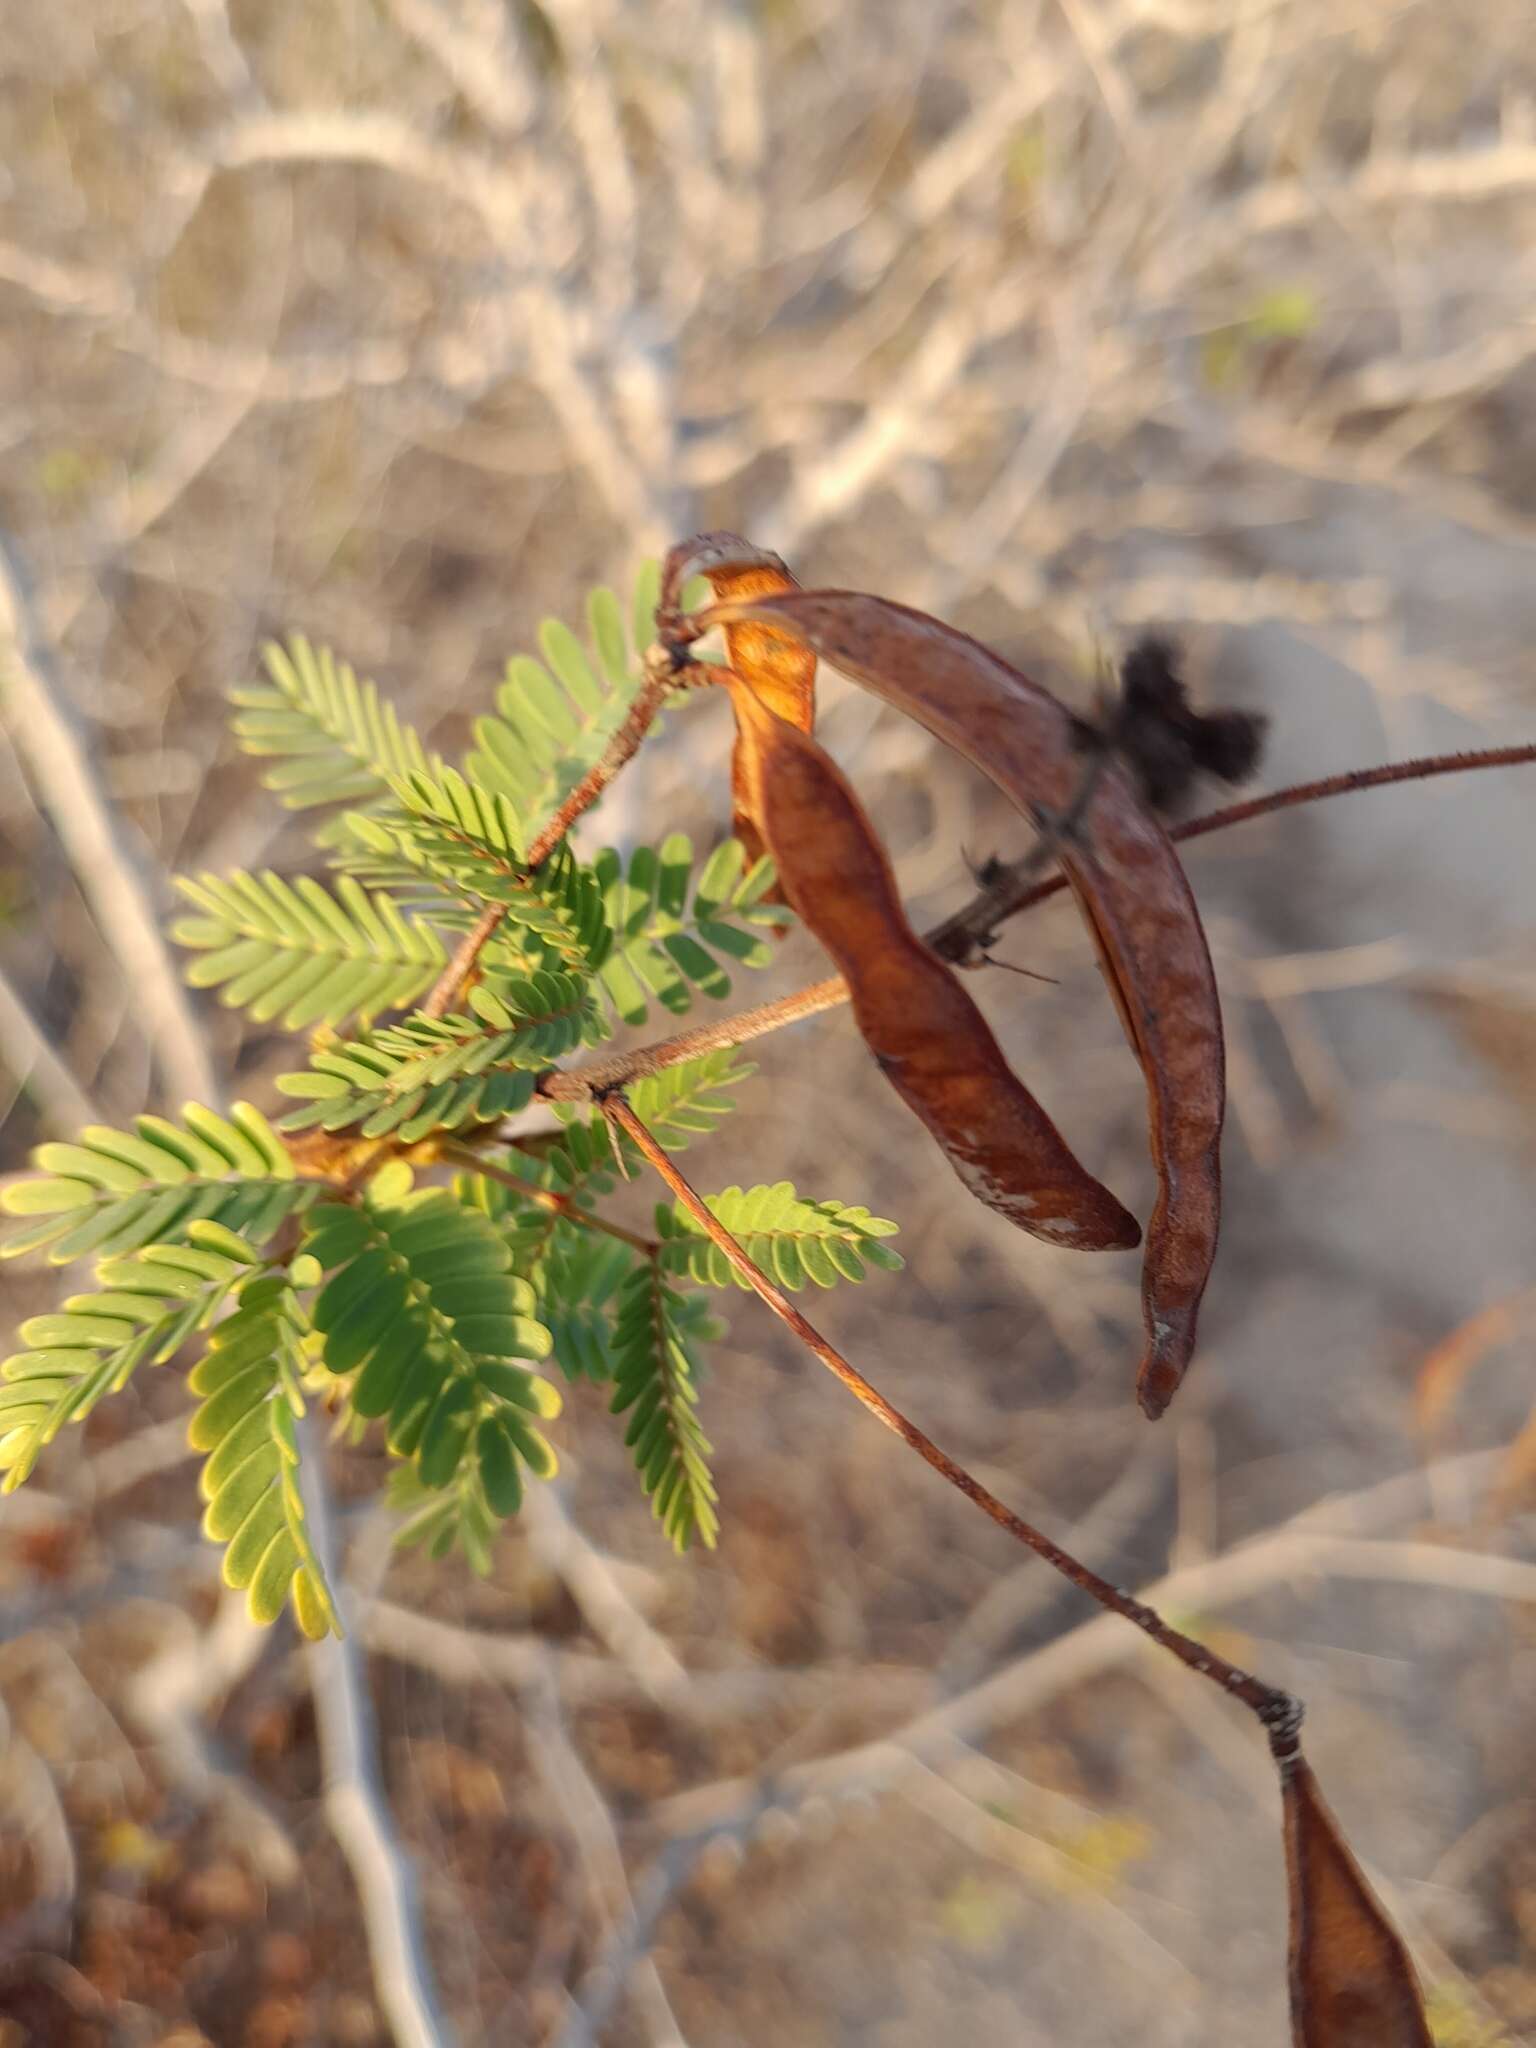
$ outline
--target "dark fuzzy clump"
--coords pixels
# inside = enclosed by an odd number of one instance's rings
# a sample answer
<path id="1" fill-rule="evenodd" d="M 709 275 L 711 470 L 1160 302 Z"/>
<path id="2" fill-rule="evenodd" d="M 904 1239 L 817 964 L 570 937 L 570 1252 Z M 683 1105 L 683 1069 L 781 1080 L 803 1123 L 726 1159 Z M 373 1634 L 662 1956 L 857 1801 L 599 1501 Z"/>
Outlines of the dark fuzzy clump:
<path id="1" fill-rule="evenodd" d="M 1262 715 L 1227 709 L 1199 714 L 1189 704 L 1187 687 L 1177 671 L 1178 652 L 1170 643 L 1151 635 L 1134 644 L 1120 667 L 1121 698 L 1108 723 L 1115 748 L 1134 770 L 1148 804 L 1159 810 L 1176 808 L 1187 795 L 1198 773 L 1210 774 L 1229 784 L 1239 784 L 1253 773 L 1259 763 L 1268 721 Z"/>

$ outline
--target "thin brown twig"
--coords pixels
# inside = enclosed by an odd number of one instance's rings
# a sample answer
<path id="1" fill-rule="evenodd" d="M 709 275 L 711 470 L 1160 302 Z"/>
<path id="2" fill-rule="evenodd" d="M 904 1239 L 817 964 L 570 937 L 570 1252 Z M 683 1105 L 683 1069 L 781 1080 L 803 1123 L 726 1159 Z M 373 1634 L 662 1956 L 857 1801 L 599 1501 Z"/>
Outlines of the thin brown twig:
<path id="1" fill-rule="evenodd" d="M 624 1131 L 735 1270 L 859 1402 L 986 1515 L 1107 1610 L 1132 1623 L 1158 1645 L 1249 1708 L 1265 1728 L 1277 1761 L 1294 1752 L 1302 1707 L 1292 1696 L 1268 1685 L 1167 1624 L 1156 1611 L 1111 1584 L 1010 1509 L 888 1401 L 795 1307 L 722 1225 L 619 1092 L 602 1097 L 602 1111 L 614 1126 Z"/>
<path id="2" fill-rule="evenodd" d="M 1281 810 L 1347 793 L 1478 769 L 1536 763 L 1536 743 L 1471 752 L 1439 755 L 1342 773 L 1252 797 L 1170 828 L 1170 836 L 1180 843 Z M 974 959 L 993 926 L 1065 889 L 1064 875 L 1040 882 L 1028 856 L 1008 867 L 973 899 L 925 937 L 940 956 L 960 965 Z"/>
<path id="3" fill-rule="evenodd" d="M 634 756 L 656 717 L 672 681 L 671 671 L 658 665 L 648 665 L 645 677 L 625 719 L 594 766 L 568 794 L 527 849 L 524 865 L 529 873 L 535 872 L 563 841 L 575 823 Z M 505 914 L 505 905 L 489 903 L 456 949 L 422 1006 L 423 1015 L 435 1018 L 443 1016 L 458 995 Z"/>
<path id="4" fill-rule="evenodd" d="M 543 1189 L 488 1161 L 469 1146 L 449 1144 L 443 1148 L 442 1157 L 446 1162 L 459 1165 L 516 1191 L 521 1198 L 569 1221 L 618 1239 L 630 1245 L 649 1258 L 659 1250 L 659 1242 L 634 1232 L 586 1209 L 557 1191 Z"/>
<path id="5" fill-rule="evenodd" d="M 608 784 L 635 755 L 659 711 L 673 679 L 670 670 L 648 664 L 646 676 L 622 725 L 618 729 L 599 760 L 570 792 L 528 849 L 528 865 L 535 870 L 562 842 L 578 818 L 595 802 Z"/>
<path id="6" fill-rule="evenodd" d="M 548 1101 L 591 1101 L 606 1088 L 624 1085 L 710 1051 L 735 1046 L 846 1002 L 849 990 L 841 975 L 832 977 L 724 1020 L 683 1031 L 652 1046 L 568 1070 L 553 1070 L 540 1081 L 539 1094 Z"/>
<path id="7" fill-rule="evenodd" d="M 582 1101 L 710 1051 L 736 1046 L 842 1004 L 849 998 L 846 983 L 835 975 L 762 1005 L 628 1053 L 544 1076 L 539 1093 L 548 1101 Z M 1343 773 L 1257 796 L 1171 828 L 1170 837 L 1182 843 L 1270 813 L 1346 793 L 1479 769 L 1536 763 L 1536 743 L 1475 752 L 1434 756 Z M 995 926 L 1061 892 L 1068 885 L 1061 874 L 1042 881 L 1034 879 L 1027 856 L 925 935 L 926 944 L 955 965 L 988 964 L 981 948 Z"/>
<path id="8" fill-rule="evenodd" d="M 435 983 L 422 1007 L 422 1015 L 433 1018 L 443 1017 L 473 970 L 481 952 L 495 932 L 505 913 L 505 904 L 491 903 L 485 906 L 475 924 L 464 936 Z"/>

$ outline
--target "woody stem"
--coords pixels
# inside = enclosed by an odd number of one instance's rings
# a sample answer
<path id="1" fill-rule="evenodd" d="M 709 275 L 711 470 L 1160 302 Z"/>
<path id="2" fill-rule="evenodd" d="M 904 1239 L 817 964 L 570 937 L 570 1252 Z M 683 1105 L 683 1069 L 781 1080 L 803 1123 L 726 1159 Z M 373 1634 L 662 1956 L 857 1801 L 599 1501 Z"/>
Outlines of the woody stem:
<path id="1" fill-rule="evenodd" d="M 581 1226 L 610 1236 L 628 1244 L 649 1258 L 659 1250 L 657 1241 L 631 1231 L 582 1207 L 568 1196 L 539 1187 L 488 1161 L 470 1147 L 451 1145 L 444 1148 L 442 1156 L 448 1162 L 484 1176 L 515 1191 L 522 1200 Z"/>
<path id="2" fill-rule="evenodd" d="M 1162 1648 L 1249 1708 L 1265 1727 L 1278 1757 L 1281 1743 L 1293 1743 L 1300 1718 L 1300 1704 L 1167 1624 L 1156 1611 L 1108 1582 L 1004 1504 L 882 1395 L 798 1310 L 719 1221 L 623 1097 L 614 1091 L 600 1100 L 604 1115 L 629 1137 L 678 1200 L 742 1278 L 852 1395 L 952 1486 L 1013 1537 L 1103 1607 L 1135 1625 Z"/>
<path id="3" fill-rule="evenodd" d="M 1536 745 L 1520 745 L 1469 753 L 1439 755 L 1343 773 L 1250 798 L 1170 828 L 1170 837 L 1181 843 L 1290 807 L 1377 787 L 1479 769 L 1536 763 Z M 994 926 L 1057 893 L 1067 885 L 1061 874 L 1040 883 L 1030 855 L 1025 855 L 927 936 L 928 943 L 944 958 L 961 965 L 975 961 Z"/>
<path id="4" fill-rule="evenodd" d="M 578 1101 L 658 1072 L 708 1051 L 736 1046 L 842 1004 L 849 998 L 846 983 L 835 975 L 762 1005 L 628 1053 L 545 1075 L 538 1090 L 545 1100 Z M 1481 769 L 1536 763 L 1536 743 L 1476 752 L 1435 756 L 1344 773 L 1248 799 L 1171 828 L 1170 836 L 1180 843 L 1301 804 L 1377 787 Z M 1027 856 L 924 936 L 936 953 L 955 964 L 969 966 L 983 961 L 985 944 L 999 924 L 1061 892 L 1067 885 L 1063 875 L 1037 881 Z"/>
<path id="5" fill-rule="evenodd" d="M 565 798 L 529 847 L 522 865 L 533 874 L 566 838 L 573 825 L 636 754 L 674 680 L 670 672 L 658 665 L 650 666 L 626 717 L 597 762 Z M 434 1018 L 443 1016 L 456 999 L 505 913 L 505 905 L 489 904 L 460 943 L 421 1008 L 424 1015 Z"/>

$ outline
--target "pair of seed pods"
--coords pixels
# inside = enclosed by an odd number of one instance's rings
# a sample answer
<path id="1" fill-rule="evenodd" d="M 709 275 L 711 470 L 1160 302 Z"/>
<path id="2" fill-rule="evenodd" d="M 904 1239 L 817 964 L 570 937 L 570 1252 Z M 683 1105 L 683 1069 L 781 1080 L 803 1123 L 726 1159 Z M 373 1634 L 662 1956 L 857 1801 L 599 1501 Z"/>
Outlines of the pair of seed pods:
<path id="1" fill-rule="evenodd" d="M 723 627 L 737 734 L 732 776 L 737 831 L 752 852 L 771 852 L 785 897 L 843 973 L 858 1027 L 890 1083 L 930 1130 L 966 1187 L 991 1207 L 1039 1239 L 1080 1250 L 1130 1250 L 1142 1237 L 1135 1218 L 1079 1163 L 1040 1104 L 1015 1076 L 957 973 L 924 944 L 906 919 L 888 856 L 846 777 L 811 735 L 818 657 L 912 717 L 986 773 L 1037 830 L 1050 832 L 1145 1079 L 1158 1196 L 1146 1232 L 1142 1292 L 1147 1341 L 1136 1388 L 1146 1414 L 1160 1416 L 1177 1390 L 1194 1348 L 1199 1303 L 1214 1259 L 1220 1215 L 1219 1145 L 1224 1109 L 1224 1051 L 1216 983 L 1198 910 L 1173 844 L 1112 752 L 1085 766 L 1080 729 L 1059 700 L 974 640 L 912 608 L 857 592 L 800 590 L 780 560 L 733 535 L 713 532 L 683 543 L 666 558 L 658 618 L 663 639 L 679 649 L 713 626 Z M 709 580 L 716 603 L 689 618 L 678 609 L 682 585 L 695 573 Z"/>

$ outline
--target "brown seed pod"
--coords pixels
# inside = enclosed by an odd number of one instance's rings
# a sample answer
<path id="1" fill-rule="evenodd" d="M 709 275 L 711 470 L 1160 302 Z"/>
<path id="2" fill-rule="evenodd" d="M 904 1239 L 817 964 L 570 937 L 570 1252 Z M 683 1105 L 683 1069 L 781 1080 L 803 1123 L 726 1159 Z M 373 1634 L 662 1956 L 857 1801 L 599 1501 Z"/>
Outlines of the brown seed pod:
<path id="1" fill-rule="evenodd" d="M 753 815 L 759 820 L 789 901 L 844 973 L 858 1027 L 889 1081 L 936 1138 L 961 1180 L 981 1200 L 1039 1239 L 1079 1249 L 1130 1249 L 1140 1241 L 1138 1223 L 1076 1160 L 1043 1110 L 1009 1069 L 990 1029 L 953 971 L 925 946 L 906 920 L 888 857 L 845 776 L 814 739 L 774 715 L 747 682 L 729 682 L 738 728 L 738 751 Z"/>
<path id="2" fill-rule="evenodd" d="M 1434 2048 L 1413 1968 L 1405 1947 L 1353 1856 L 1304 1759 L 1298 1757 L 1281 1769 L 1290 1916 L 1289 1973 L 1293 2036 L 1297 2048 Z"/>
<path id="3" fill-rule="evenodd" d="M 1114 757 L 1085 758 L 1064 705 L 979 643 L 928 616 L 887 600 L 851 592 L 796 592 L 711 607 L 695 623 L 730 627 L 749 617 L 794 627 L 811 650 L 924 725 L 984 771 L 1043 833 L 1064 825 L 1057 852 L 1092 934 L 1126 1031 L 1144 1069 L 1159 1193 L 1148 1228 L 1143 1273 L 1143 1307 L 1149 1342 L 1138 1373 L 1138 1396 L 1148 1416 L 1160 1416 L 1177 1389 L 1194 1347 L 1199 1304 L 1214 1259 L 1220 1216 L 1219 1144 L 1224 1110 L 1224 1048 L 1215 980 L 1197 907 L 1171 841 Z"/>
<path id="4" fill-rule="evenodd" d="M 710 532 L 693 537 L 670 550 L 664 561 L 657 618 L 663 624 L 676 617 L 682 588 L 692 575 L 705 575 L 718 601 L 747 600 L 800 588 L 779 557 L 729 532 Z M 760 698 L 778 718 L 807 733 L 814 729 L 816 658 L 799 638 L 759 621 L 749 621 L 727 627 L 725 637 L 728 666 L 751 684 Z M 762 833 L 747 796 L 739 724 L 732 765 L 733 829 L 753 861 L 765 851 Z"/>

